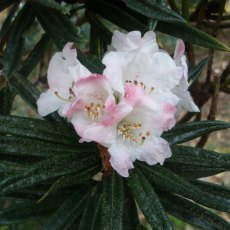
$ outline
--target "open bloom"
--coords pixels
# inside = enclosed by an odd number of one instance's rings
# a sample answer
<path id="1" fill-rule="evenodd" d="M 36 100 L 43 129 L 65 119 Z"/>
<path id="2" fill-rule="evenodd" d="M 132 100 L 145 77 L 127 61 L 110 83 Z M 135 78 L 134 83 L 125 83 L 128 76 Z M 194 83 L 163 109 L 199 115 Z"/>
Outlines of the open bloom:
<path id="1" fill-rule="evenodd" d="M 77 115 L 73 117 L 72 122 L 76 128 L 80 126 L 80 124 L 84 124 L 84 128 L 80 134 L 82 138 L 82 141 L 95 141 L 107 147 L 111 157 L 110 161 L 113 168 L 122 176 L 127 177 L 129 169 L 133 168 L 133 162 L 137 159 L 146 162 L 151 165 L 159 163 L 162 164 L 166 158 L 171 156 L 171 151 L 167 142 L 160 137 L 165 128 L 165 117 L 173 117 L 175 113 L 175 108 L 165 102 L 165 106 L 162 110 L 157 102 L 152 101 L 144 90 L 141 85 L 137 85 L 129 82 L 125 84 L 124 95 L 119 100 L 118 105 L 114 99 L 110 98 L 106 101 L 104 110 L 99 119 L 89 119 L 82 110 L 82 116 Z"/>
<path id="2" fill-rule="evenodd" d="M 185 50 L 185 47 L 183 41 L 179 39 L 177 42 L 177 43 L 174 54 L 174 60 L 177 66 L 182 66 L 184 69 L 183 76 L 180 81 L 180 82 L 173 90 L 173 91 L 180 99 L 179 103 L 178 104 L 178 108 L 183 107 L 189 111 L 192 112 L 199 112 L 199 109 L 195 104 L 188 90 L 189 85 L 188 82 L 188 69 L 186 61 L 186 58 L 184 54 Z"/>
<path id="3" fill-rule="evenodd" d="M 115 30 L 112 40 L 111 51 L 104 56 L 103 61 L 106 67 L 103 73 L 109 80 L 114 90 L 120 94 L 124 95 L 125 84 L 128 82 L 136 85 L 140 85 L 147 94 L 154 104 L 156 100 L 159 105 L 159 110 L 165 110 L 165 106 L 166 102 L 168 107 L 176 109 L 176 106 L 180 99 L 172 91 L 179 83 L 183 76 L 183 67 L 177 66 L 173 59 L 165 52 L 159 50 L 156 40 L 154 32 L 147 32 L 142 38 L 140 32 L 136 31 L 124 34 Z M 175 120 L 174 116 L 162 118 L 161 122 L 164 123 L 165 130 L 172 128 L 175 124 Z"/>
<path id="4" fill-rule="evenodd" d="M 57 52 L 52 58 L 49 64 L 47 77 L 48 81 L 49 89 L 45 92 L 41 94 L 37 102 L 38 111 L 41 116 L 45 116 L 59 109 L 59 114 L 64 117 L 62 110 L 68 110 L 69 108 L 73 108 L 74 104 L 78 99 L 77 94 L 76 87 L 75 83 L 81 78 L 91 75 L 90 71 L 86 68 L 78 61 L 77 56 L 76 49 L 73 48 L 73 43 L 67 43 L 64 48 L 62 52 Z"/>

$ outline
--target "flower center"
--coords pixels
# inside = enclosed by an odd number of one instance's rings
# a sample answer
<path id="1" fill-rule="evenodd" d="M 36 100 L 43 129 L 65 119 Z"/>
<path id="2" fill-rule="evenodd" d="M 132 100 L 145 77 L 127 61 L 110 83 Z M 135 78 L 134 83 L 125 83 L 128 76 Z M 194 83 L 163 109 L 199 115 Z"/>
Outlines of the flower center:
<path id="1" fill-rule="evenodd" d="M 133 81 L 129 80 L 124 81 L 127 83 L 132 83 L 138 87 L 142 88 L 149 96 L 154 90 L 154 87 L 153 86 L 149 88 L 148 87 L 148 91 L 147 91 L 147 87 L 146 86 L 143 82 L 139 82 L 136 80 Z"/>
<path id="2" fill-rule="evenodd" d="M 101 103 L 95 103 L 91 102 L 90 104 L 85 105 L 85 110 L 87 113 L 88 117 L 92 120 L 94 120 L 102 116 L 105 111 L 105 105 Z"/>
<path id="3" fill-rule="evenodd" d="M 132 123 L 134 122 L 130 122 L 124 121 L 126 122 L 122 122 L 118 127 L 117 131 L 118 135 L 122 137 L 125 140 L 133 142 L 133 143 L 143 145 L 147 136 L 150 136 L 151 132 L 149 130 L 144 133 L 142 132 L 143 130 L 142 125 L 140 122 Z"/>
<path id="4" fill-rule="evenodd" d="M 73 102 L 75 100 L 76 96 L 73 90 L 74 84 L 74 82 L 72 82 L 72 85 L 69 89 L 69 98 L 64 98 L 64 97 L 60 95 L 58 91 L 55 91 L 55 95 L 61 100 L 68 102 Z"/>

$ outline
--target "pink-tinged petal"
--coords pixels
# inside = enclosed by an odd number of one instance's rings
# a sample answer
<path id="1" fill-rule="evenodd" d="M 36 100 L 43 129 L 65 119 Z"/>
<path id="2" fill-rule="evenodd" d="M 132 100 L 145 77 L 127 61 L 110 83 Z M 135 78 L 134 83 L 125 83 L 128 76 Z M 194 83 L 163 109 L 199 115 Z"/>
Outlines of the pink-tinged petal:
<path id="1" fill-rule="evenodd" d="M 100 144 L 105 147 L 108 147 L 115 141 L 117 132 L 116 126 L 105 126 L 101 123 L 93 123 L 91 124 L 85 128 L 84 132 L 83 130 L 82 141 L 84 141 L 89 142 L 94 141 Z"/>
<path id="2" fill-rule="evenodd" d="M 183 55 L 184 55 L 185 50 L 185 46 L 183 41 L 180 39 L 178 39 L 176 45 L 176 47 L 174 53 L 174 59 L 176 63 L 182 56 Z"/>
<path id="3" fill-rule="evenodd" d="M 80 99 L 78 100 L 76 100 L 73 102 L 66 103 L 60 110 L 59 108 L 59 115 L 67 118 L 71 118 L 75 112 L 82 111 L 84 109 L 84 105 Z"/>
<path id="4" fill-rule="evenodd" d="M 149 140 L 149 139 L 146 140 L 142 146 L 141 146 L 135 151 L 136 155 L 135 158 L 141 161 L 145 161 L 147 164 L 152 165 L 159 163 L 162 165 L 163 165 L 165 159 L 171 157 L 172 154 L 168 142 L 162 138 L 156 136 Z"/>
<path id="5" fill-rule="evenodd" d="M 143 88 L 139 85 L 136 85 L 132 83 L 126 83 L 125 85 L 125 89 L 124 96 L 122 99 L 122 101 L 124 101 L 128 104 L 132 106 L 140 107 L 141 106 L 146 107 L 150 109 L 156 110 L 157 107 L 153 100 L 151 100 L 150 96 L 149 98 Z"/>
<path id="6" fill-rule="evenodd" d="M 116 125 L 130 113 L 133 109 L 133 107 L 125 103 L 120 103 L 116 105 L 109 104 L 111 105 L 106 107 L 106 111 L 102 118 L 102 124 L 105 126 L 111 126 Z"/>
<path id="7" fill-rule="evenodd" d="M 131 160 L 130 159 L 130 145 L 126 145 L 119 141 L 110 146 L 108 150 L 109 153 L 111 157 L 110 160 L 110 162 L 112 166 L 120 175 L 124 177 L 128 177 L 129 175 L 128 170 L 134 168 L 134 167 Z"/>
<path id="8" fill-rule="evenodd" d="M 58 98 L 55 94 L 55 90 L 52 90 L 50 89 L 45 92 L 41 94 L 37 102 L 38 112 L 41 116 L 45 116 L 57 110 L 65 104 L 66 102 Z"/>
<path id="9" fill-rule="evenodd" d="M 94 100 L 100 102 L 104 104 L 104 103 L 106 99 L 109 95 L 112 95 L 113 91 L 110 85 L 108 80 L 105 76 L 98 74 L 93 74 L 88 77 L 79 79 L 76 83 L 76 90 L 78 94 L 82 101 L 87 103 L 88 102 L 91 100 Z"/>

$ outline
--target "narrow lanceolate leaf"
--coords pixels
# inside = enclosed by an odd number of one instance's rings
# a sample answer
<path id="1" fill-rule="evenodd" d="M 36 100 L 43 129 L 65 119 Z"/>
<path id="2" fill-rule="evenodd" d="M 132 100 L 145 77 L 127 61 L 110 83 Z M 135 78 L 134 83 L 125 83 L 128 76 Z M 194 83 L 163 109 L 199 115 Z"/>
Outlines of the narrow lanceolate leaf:
<path id="1" fill-rule="evenodd" d="M 46 180 L 58 178 L 58 177 L 75 173 L 79 173 L 89 168 L 98 163 L 98 156 L 92 152 L 90 153 L 79 153 L 69 154 L 62 156 L 56 156 L 50 159 L 42 161 L 36 164 L 28 170 L 22 173 L 15 176 L 10 177 L 5 180 L 1 181 L 0 185 L 1 191 L 0 189 L 0 194 L 4 194 L 16 191 L 20 191 L 21 189 L 30 187 Z"/>
<path id="2" fill-rule="evenodd" d="M 12 28 L 5 48 L 3 54 L 3 64 L 4 66 L 3 71 L 4 75 L 8 78 L 13 71 L 15 70 L 20 60 L 24 43 L 23 34 L 28 27 L 32 24 L 34 20 L 34 16 L 32 8 L 27 4 L 26 4 L 19 13 L 16 18 L 13 24 L 13 28 Z"/>
<path id="3" fill-rule="evenodd" d="M 147 32 L 148 30 L 147 26 L 146 26 L 138 20 L 133 16 L 126 12 L 129 10 L 126 6 L 124 10 L 119 7 L 118 8 L 118 4 L 116 5 L 108 1 L 102 0 L 95 0 L 93 1 L 88 1 L 87 6 L 93 11 L 97 13 L 101 16 L 112 22 L 122 28 L 123 28 L 128 31 L 137 30 L 141 31 L 143 33 Z"/>
<path id="4" fill-rule="evenodd" d="M 44 141 L 28 138 L 13 136 L 7 136 L 3 135 L 1 136 L 0 137 L 0 154 L 5 156 L 12 157 L 21 157 L 23 160 L 23 157 L 28 157 L 26 158 L 33 157 L 37 157 L 43 159 L 55 156 L 56 155 L 64 155 L 70 153 L 78 152 L 79 150 L 84 151 L 84 148 L 79 148 L 76 146 L 69 146 L 50 142 Z M 0 158 L 0 163 L 2 160 L 2 158 Z"/>
<path id="5" fill-rule="evenodd" d="M 207 63 L 208 63 L 209 57 L 208 57 L 206 58 L 205 58 L 202 60 L 195 66 L 190 70 L 189 69 L 189 74 L 188 78 L 189 82 L 193 83 L 194 82 L 200 77 Z"/>
<path id="6" fill-rule="evenodd" d="M 167 211 L 167 212 L 176 217 L 187 223 L 189 223 L 197 227 L 208 230 L 213 229 L 217 230 L 230 229 L 230 223 L 204 208 L 188 200 L 183 198 L 176 195 L 173 195 L 166 193 L 159 192 L 160 196 L 160 199 L 164 207 Z"/>
<path id="7" fill-rule="evenodd" d="M 202 166 L 202 167 L 195 165 L 185 165 L 181 164 L 179 168 L 178 165 L 174 165 L 170 164 L 171 165 L 166 165 L 166 167 L 178 175 L 179 175 L 187 179 L 199 178 L 206 177 L 218 174 L 226 171 L 226 169 L 224 168 L 208 167 Z"/>
<path id="8" fill-rule="evenodd" d="M 146 0 L 145 1 L 131 0 L 123 0 L 127 5 L 128 7 L 137 12 L 147 17 L 154 19 L 158 21 L 175 22 L 183 22 L 184 20 L 182 16 L 178 14 L 174 11 L 166 7 L 165 7 L 158 3 Z"/>
<path id="9" fill-rule="evenodd" d="M 211 193 L 215 195 L 216 195 L 223 197 L 227 197 L 225 198 L 230 199 L 230 188 L 228 187 L 222 186 L 224 185 L 219 185 L 203 181 L 199 180 L 192 180 L 190 181 L 193 185 L 194 184 L 202 190 L 206 192 Z"/>
<path id="10" fill-rule="evenodd" d="M 113 171 L 109 178 L 105 178 L 103 182 L 103 192 L 101 206 L 101 229 L 108 230 L 122 230 L 124 227 L 123 223 L 124 213 L 127 210 L 124 210 L 124 188 L 123 181 L 122 177 L 119 176 Z"/>
<path id="11" fill-rule="evenodd" d="M 98 230 L 102 229 L 100 226 L 100 217 L 101 213 L 100 211 L 101 207 L 102 193 L 102 189 L 100 185 L 99 183 L 88 196 L 88 199 L 83 212 L 80 223 L 79 230 L 86 230 L 84 229 L 91 230 Z"/>
<path id="12" fill-rule="evenodd" d="M 71 22 L 67 16 L 58 11 L 53 9 L 49 9 L 45 7 L 41 7 L 40 5 L 33 3 L 32 5 L 35 11 L 37 17 L 43 28 L 48 34 L 52 39 L 57 47 L 61 50 L 67 42 L 74 42 L 78 45 L 79 45 L 86 42 L 86 40 L 80 33 L 77 27 Z"/>
<path id="13" fill-rule="evenodd" d="M 14 116 L 8 116 L 0 115 L 0 133 L 8 134 L 17 136 L 22 137 L 27 137 L 32 139 L 36 139 L 46 141 L 62 144 L 66 144 L 75 146 L 78 145 L 77 138 L 74 130 L 70 127 L 61 124 L 56 122 L 50 122 L 42 120 L 35 119 L 29 118 L 25 118 Z"/>
<path id="14" fill-rule="evenodd" d="M 193 122 L 189 122 L 184 124 L 177 125 L 171 130 L 166 132 L 161 136 L 165 139 L 171 144 L 177 144 L 192 140 L 205 134 L 215 131 L 230 128 L 230 123 L 221 121 L 197 121 Z"/>
<path id="15" fill-rule="evenodd" d="M 9 31 L 11 28 L 11 22 L 18 8 L 18 4 L 14 4 L 14 5 L 11 10 L 10 10 L 8 15 L 4 21 L 1 27 L 0 34 L 0 43 L 1 43 L 4 37 Z M 9 0 L 8 2 L 10 2 Z"/>
<path id="16" fill-rule="evenodd" d="M 2 83 L 6 85 L 2 86 L 0 82 L 0 114 L 6 115 L 10 114 L 13 105 L 13 101 L 15 96 L 15 92 L 13 92 L 11 88 L 10 88 L 8 84 Z M 5 83 L 5 80 L 0 76 L 0 77 Z"/>
<path id="17" fill-rule="evenodd" d="M 124 211 L 125 209 L 124 218 L 124 229 L 127 230 L 142 230 L 141 225 L 139 221 L 136 205 L 133 197 L 131 193 L 127 187 L 125 190 L 125 202 Z"/>
<path id="18" fill-rule="evenodd" d="M 163 190 L 168 192 L 177 194 L 193 200 L 203 205 L 214 209 L 221 210 L 226 212 L 230 212 L 230 200 L 224 203 L 222 199 L 218 199 L 218 197 L 214 196 L 211 194 L 204 192 L 181 177 L 175 174 L 171 171 L 166 169 L 166 168 L 158 166 L 149 166 L 145 164 L 137 162 L 138 165 L 142 170 L 152 184 L 159 189 Z"/>
<path id="19" fill-rule="evenodd" d="M 57 47 L 61 50 L 63 49 L 64 45 L 68 42 L 74 42 L 78 48 L 82 43 L 86 43 L 86 39 L 81 36 L 79 31 L 75 25 L 63 14 L 62 13 L 52 9 L 48 9 L 43 7 L 38 6 L 37 4 L 33 4 L 33 6 L 37 14 L 36 14 L 41 25 L 45 31 L 51 38 Z M 98 64 L 101 63 L 95 58 L 91 58 L 87 57 L 82 53 L 78 50 L 78 58 L 82 64 L 86 66 L 91 72 L 101 73 L 102 71 L 102 64 Z"/>
<path id="20" fill-rule="evenodd" d="M 39 201 L 40 201 L 51 195 L 57 191 L 66 187 L 74 185 L 81 184 L 91 181 L 92 177 L 97 173 L 100 171 L 101 166 L 100 164 L 96 164 L 91 167 L 88 168 L 82 172 L 67 176 L 64 176 L 56 180 L 56 181 L 49 189 L 40 199 Z"/>
<path id="21" fill-rule="evenodd" d="M 112 32 L 102 23 L 95 13 L 91 10 L 87 10 L 86 13 L 87 19 L 88 17 L 89 22 L 93 28 L 93 29 L 97 31 L 98 34 L 100 34 L 101 39 L 105 41 L 109 44 L 111 41 L 112 36 Z"/>
<path id="22" fill-rule="evenodd" d="M 172 154 L 173 152 L 172 157 L 166 160 L 166 165 L 174 165 L 178 167 L 178 168 L 182 165 L 187 165 L 203 167 L 224 168 L 227 170 L 230 170 L 230 154 L 224 153 L 226 154 L 223 154 L 212 151 L 186 146 L 177 146 L 173 145 L 171 146 Z"/>
<path id="23" fill-rule="evenodd" d="M 50 8 L 61 11 L 62 12 L 66 14 L 68 14 L 70 10 L 71 9 L 66 6 L 62 6 L 59 2 L 58 4 L 55 0 L 29 0 L 30 2 L 34 2 L 42 6 Z"/>
<path id="24" fill-rule="evenodd" d="M 49 217 L 48 221 L 43 228 L 45 230 L 45 229 L 50 230 L 59 230 L 68 228 L 82 212 L 88 196 L 89 195 L 87 190 L 83 188 L 78 191 L 77 191 L 64 202 L 63 203 L 51 217 Z"/>
<path id="25" fill-rule="evenodd" d="M 32 84 L 32 83 L 25 78 L 21 75 L 15 72 L 11 78 L 9 78 L 9 82 L 10 86 L 12 86 L 17 94 L 19 94 L 22 98 L 28 105 L 35 110 L 37 110 L 37 105 L 36 103 L 40 93 L 39 92 Z"/>
<path id="26" fill-rule="evenodd" d="M 37 64 L 47 49 L 48 45 L 50 44 L 48 35 L 46 34 L 44 34 L 34 48 L 30 53 L 29 55 L 23 64 L 23 65 L 19 71 L 22 76 L 26 77 L 30 74 Z"/>
<path id="27" fill-rule="evenodd" d="M 149 182 L 143 174 L 136 167 L 130 174 L 129 178 L 128 179 L 128 183 L 132 193 L 138 205 L 145 216 L 147 220 L 153 229 L 159 229 L 163 230 L 172 229 L 172 228 L 165 212 L 164 209 L 161 204 L 157 195 Z"/>
<path id="28" fill-rule="evenodd" d="M 28 202 L 24 203 L 14 204 L 14 206 L 6 209 L 1 209 L 0 214 L 0 225 L 7 225 L 16 223 L 22 221 L 26 221 L 30 220 L 34 218 L 40 218 L 45 217 L 51 214 L 60 206 L 61 202 L 63 202 L 63 198 L 61 197 L 53 197 L 55 198 L 50 198 L 39 204 L 35 201 L 36 202 Z"/>
<path id="29" fill-rule="evenodd" d="M 156 30 L 172 36 L 180 38 L 184 40 L 200 46 L 203 47 L 218 50 L 230 52 L 230 48 L 215 38 L 206 33 L 199 30 L 187 23 L 179 22 L 181 23 L 174 23 L 158 22 Z"/>

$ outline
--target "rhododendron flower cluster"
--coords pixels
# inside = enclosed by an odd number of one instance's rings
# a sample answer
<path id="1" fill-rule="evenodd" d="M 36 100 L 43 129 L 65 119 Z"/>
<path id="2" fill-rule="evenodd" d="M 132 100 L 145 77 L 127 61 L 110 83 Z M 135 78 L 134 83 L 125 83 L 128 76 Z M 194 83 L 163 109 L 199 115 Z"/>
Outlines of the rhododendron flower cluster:
<path id="1" fill-rule="evenodd" d="M 133 168 L 133 162 L 137 159 L 151 165 L 159 163 L 162 165 L 165 159 L 171 156 L 171 151 L 168 142 L 161 137 L 163 132 L 172 128 L 175 124 L 175 114 L 179 106 L 194 112 L 199 111 L 188 91 L 188 70 L 184 53 L 184 45 L 182 41 L 178 40 L 173 59 L 163 50 L 159 49 L 154 32 L 147 32 L 142 38 L 140 32 L 134 31 L 127 34 L 115 31 L 112 38 L 112 42 L 102 60 L 105 67 L 103 74 L 92 73 L 78 61 L 76 50 L 71 43 L 67 43 L 62 52 L 56 53 L 50 62 L 48 70 L 48 79 L 49 89 L 40 95 L 37 104 L 40 115 L 45 116 L 50 113 L 58 110 L 60 116 L 67 118 L 73 125 L 80 138 L 80 142 L 89 142 L 94 141 L 107 148 L 110 155 L 111 166 L 121 175 L 127 178 L 129 169 Z"/>

